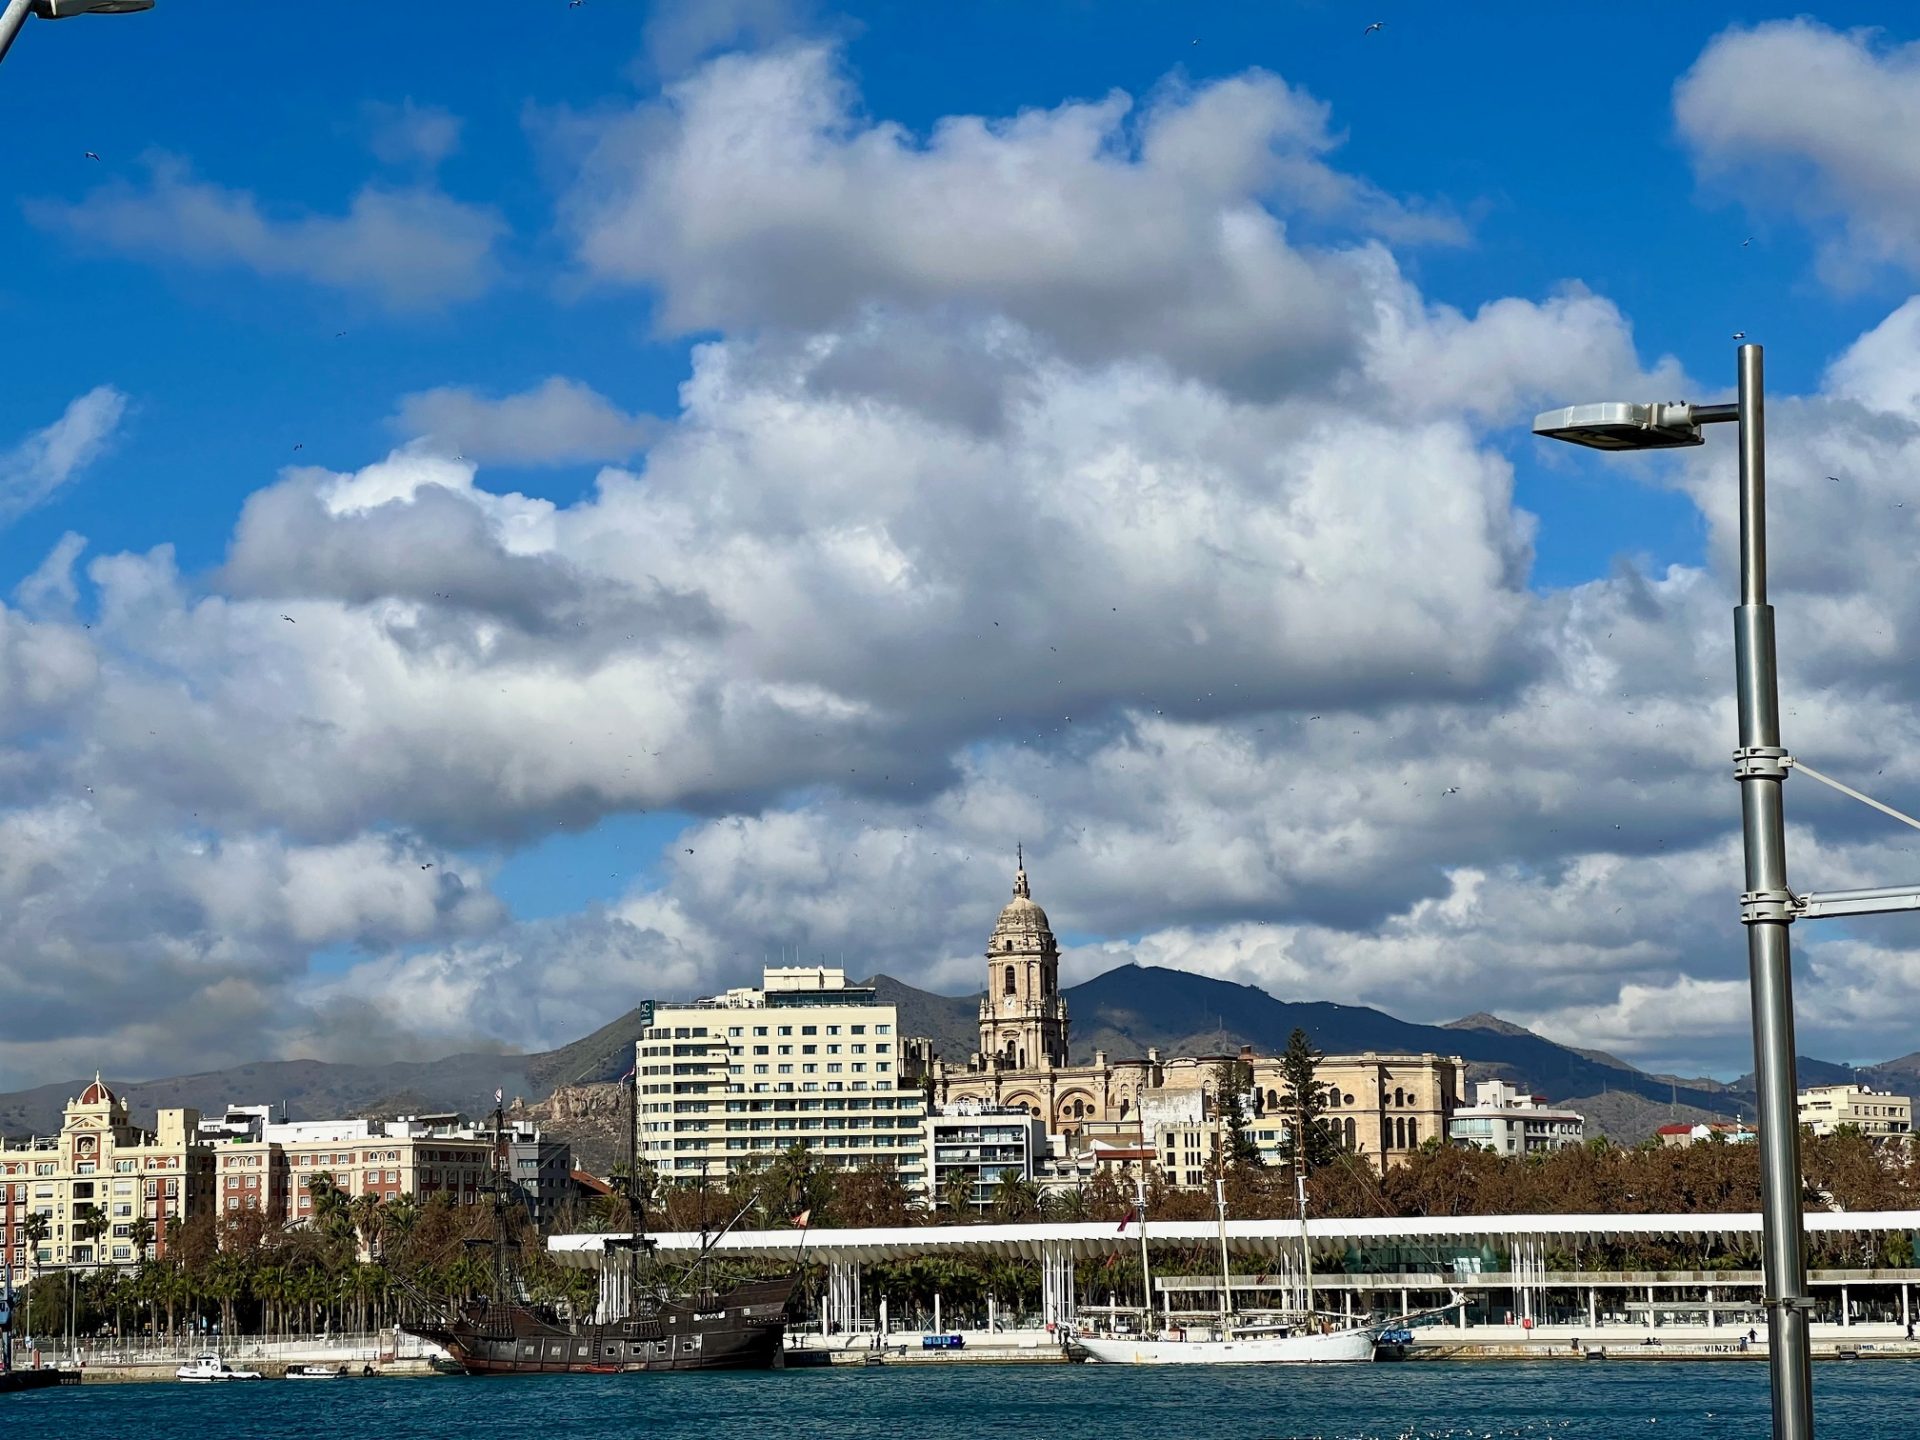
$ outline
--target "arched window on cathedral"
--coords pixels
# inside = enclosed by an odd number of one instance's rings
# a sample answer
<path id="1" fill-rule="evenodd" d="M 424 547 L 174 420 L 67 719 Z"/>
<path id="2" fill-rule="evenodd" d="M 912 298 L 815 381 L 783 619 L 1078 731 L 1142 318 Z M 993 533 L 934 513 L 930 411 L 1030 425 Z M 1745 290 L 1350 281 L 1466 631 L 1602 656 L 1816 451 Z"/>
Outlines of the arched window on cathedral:
<path id="1" fill-rule="evenodd" d="M 1349 1116 L 1344 1123 L 1344 1134 L 1345 1146 L 1351 1152 L 1356 1148 L 1357 1128 L 1355 1120 Z"/>
<path id="2" fill-rule="evenodd" d="M 1128 1116 L 1130 1109 L 1130 1101 L 1124 1098 L 1120 1101 L 1118 1113 L 1120 1119 L 1124 1120 Z"/>
<path id="3" fill-rule="evenodd" d="M 1072 1114 L 1075 1119 L 1080 1119 L 1084 1117 L 1085 1113 L 1085 1107 L 1084 1102 L 1080 1099 L 1075 1099 L 1072 1106 Z"/>
<path id="4" fill-rule="evenodd" d="M 1397 1106 L 1404 1106 L 1406 1102 L 1405 1094 L 1403 1088 L 1396 1088 L 1394 1095 L 1394 1104 Z"/>
<path id="5" fill-rule="evenodd" d="M 1003 991 L 1005 996 L 1012 996 L 1016 994 L 1016 967 L 1009 965 L 1005 968 Z"/>
<path id="6" fill-rule="evenodd" d="M 1417 1118 L 1409 1117 L 1407 1121 L 1407 1145 L 1409 1149 L 1417 1149 L 1420 1143 L 1419 1136 L 1419 1126 Z"/>
<path id="7" fill-rule="evenodd" d="M 1279 1097 L 1277 1091 L 1271 1088 L 1266 1091 L 1266 1102 L 1268 1109 L 1277 1111 L 1279 1107 Z"/>

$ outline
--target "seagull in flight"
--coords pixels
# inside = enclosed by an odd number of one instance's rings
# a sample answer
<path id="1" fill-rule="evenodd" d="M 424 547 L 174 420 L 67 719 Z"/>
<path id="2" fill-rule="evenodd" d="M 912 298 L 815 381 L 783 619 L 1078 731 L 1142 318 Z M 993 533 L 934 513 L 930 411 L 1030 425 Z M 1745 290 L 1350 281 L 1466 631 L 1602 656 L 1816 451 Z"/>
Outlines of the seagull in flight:
<path id="1" fill-rule="evenodd" d="M 304 446 L 303 443 L 296 443 L 291 447 L 295 451 L 303 450 Z"/>
<path id="2" fill-rule="evenodd" d="M 1458 785 L 1445 788 L 1442 793 L 1444 795 L 1453 795 L 1459 793 Z"/>
<path id="3" fill-rule="evenodd" d="M 101 161 L 101 157 L 95 152 L 88 150 L 83 152 L 83 158 L 97 162 Z"/>
<path id="4" fill-rule="evenodd" d="M 1742 248 L 1746 248 L 1750 247 L 1753 237 L 1749 236 L 1741 242 Z"/>
<path id="5" fill-rule="evenodd" d="M 1375 21 L 1368 25 L 1363 32 L 1363 36 L 1384 30 L 1385 21 Z"/>
<path id="6" fill-rule="evenodd" d="M 282 619 L 288 623 L 297 623 L 292 616 L 283 613 L 280 617 Z"/>
<path id="7" fill-rule="evenodd" d="M 1742 331 L 1734 331 L 1731 338 L 1738 340 L 1746 338 L 1746 332 Z"/>

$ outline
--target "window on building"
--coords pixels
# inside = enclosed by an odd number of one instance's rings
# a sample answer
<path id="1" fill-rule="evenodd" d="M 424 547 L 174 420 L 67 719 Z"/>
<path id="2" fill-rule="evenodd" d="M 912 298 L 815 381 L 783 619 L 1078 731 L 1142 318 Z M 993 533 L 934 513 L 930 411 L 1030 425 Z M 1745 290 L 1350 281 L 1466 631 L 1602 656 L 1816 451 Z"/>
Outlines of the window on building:
<path id="1" fill-rule="evenodd" d="M 1012 965 L 1007 965 L 1004 972 L 1003 995 L 1010 997 L 1016 995 L 1016 967 Z"/>

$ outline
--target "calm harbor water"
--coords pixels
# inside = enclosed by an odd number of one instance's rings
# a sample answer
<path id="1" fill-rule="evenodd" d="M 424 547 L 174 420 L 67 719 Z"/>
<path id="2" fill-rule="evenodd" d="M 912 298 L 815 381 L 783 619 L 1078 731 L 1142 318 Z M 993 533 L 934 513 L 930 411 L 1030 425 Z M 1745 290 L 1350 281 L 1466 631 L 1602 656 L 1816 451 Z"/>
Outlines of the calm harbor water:
<path id="1" fill-rule="evenodd" d="M 636 1436 L 720 1440 L 823 1440 L 900 1435 L 919 1440 L 974 1440 L 1012 1434 L 1035 1440 L 1112 1440 L 1116 1437 L 1255 1437 L 1259 1440 L 1502 1440 L 1510 1437 L 1598 1440 L 1655 1435 L 1756 1440 L 1769 1434 L 1765 1367 L 1757 1364 L 1454 1364 L 1437 1362 L 1301 1369 L 881 1368 L 753 1374 L 505 1379 L 357 1379 L 320 1385 L 274 1382 L 220 1386 L 107 1385 L 34 1393 L 0 1401 L 0 1435 L 16 1440 L 92 1435 L 139 1435 L 144 1440 L 184 1440 L 323 1435 L 329 1440 L 385 1440 L 394 1436 L 583 1440 Z M 1816 1366 L 1819 1433 L 1849 1440 L 1903 1440 L 1915 1434 L 1914 1396 L 1920 1391 L 1920 1361 L 1877 1361 Z"/>

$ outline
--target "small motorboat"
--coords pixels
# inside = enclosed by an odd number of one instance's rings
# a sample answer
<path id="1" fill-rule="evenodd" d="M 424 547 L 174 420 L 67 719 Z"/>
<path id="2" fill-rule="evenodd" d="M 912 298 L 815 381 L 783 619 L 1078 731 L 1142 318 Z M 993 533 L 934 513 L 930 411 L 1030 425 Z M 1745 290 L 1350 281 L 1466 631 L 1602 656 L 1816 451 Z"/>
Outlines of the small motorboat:
<path id="1" fill-rule="evenodd" d="M 235 1368 L 226 1362 L 216 1353 L 207 1353 L 196 1356 L 189 1362 L 176 1369 L 176 1379 L 184 1383 L 206 1383 L 245 1380 L 258 1380 L 264 1377 L 258 1372 Z"/>
<path id="2" fill-rule="evenodd" d="M 291 1380 L 333 1380 L 347 1377 L 348 1371 L 344 1364 L 332 1368 L 317 1364 L 290 1365 L 286 1370 L 284 1378 Z"/>

